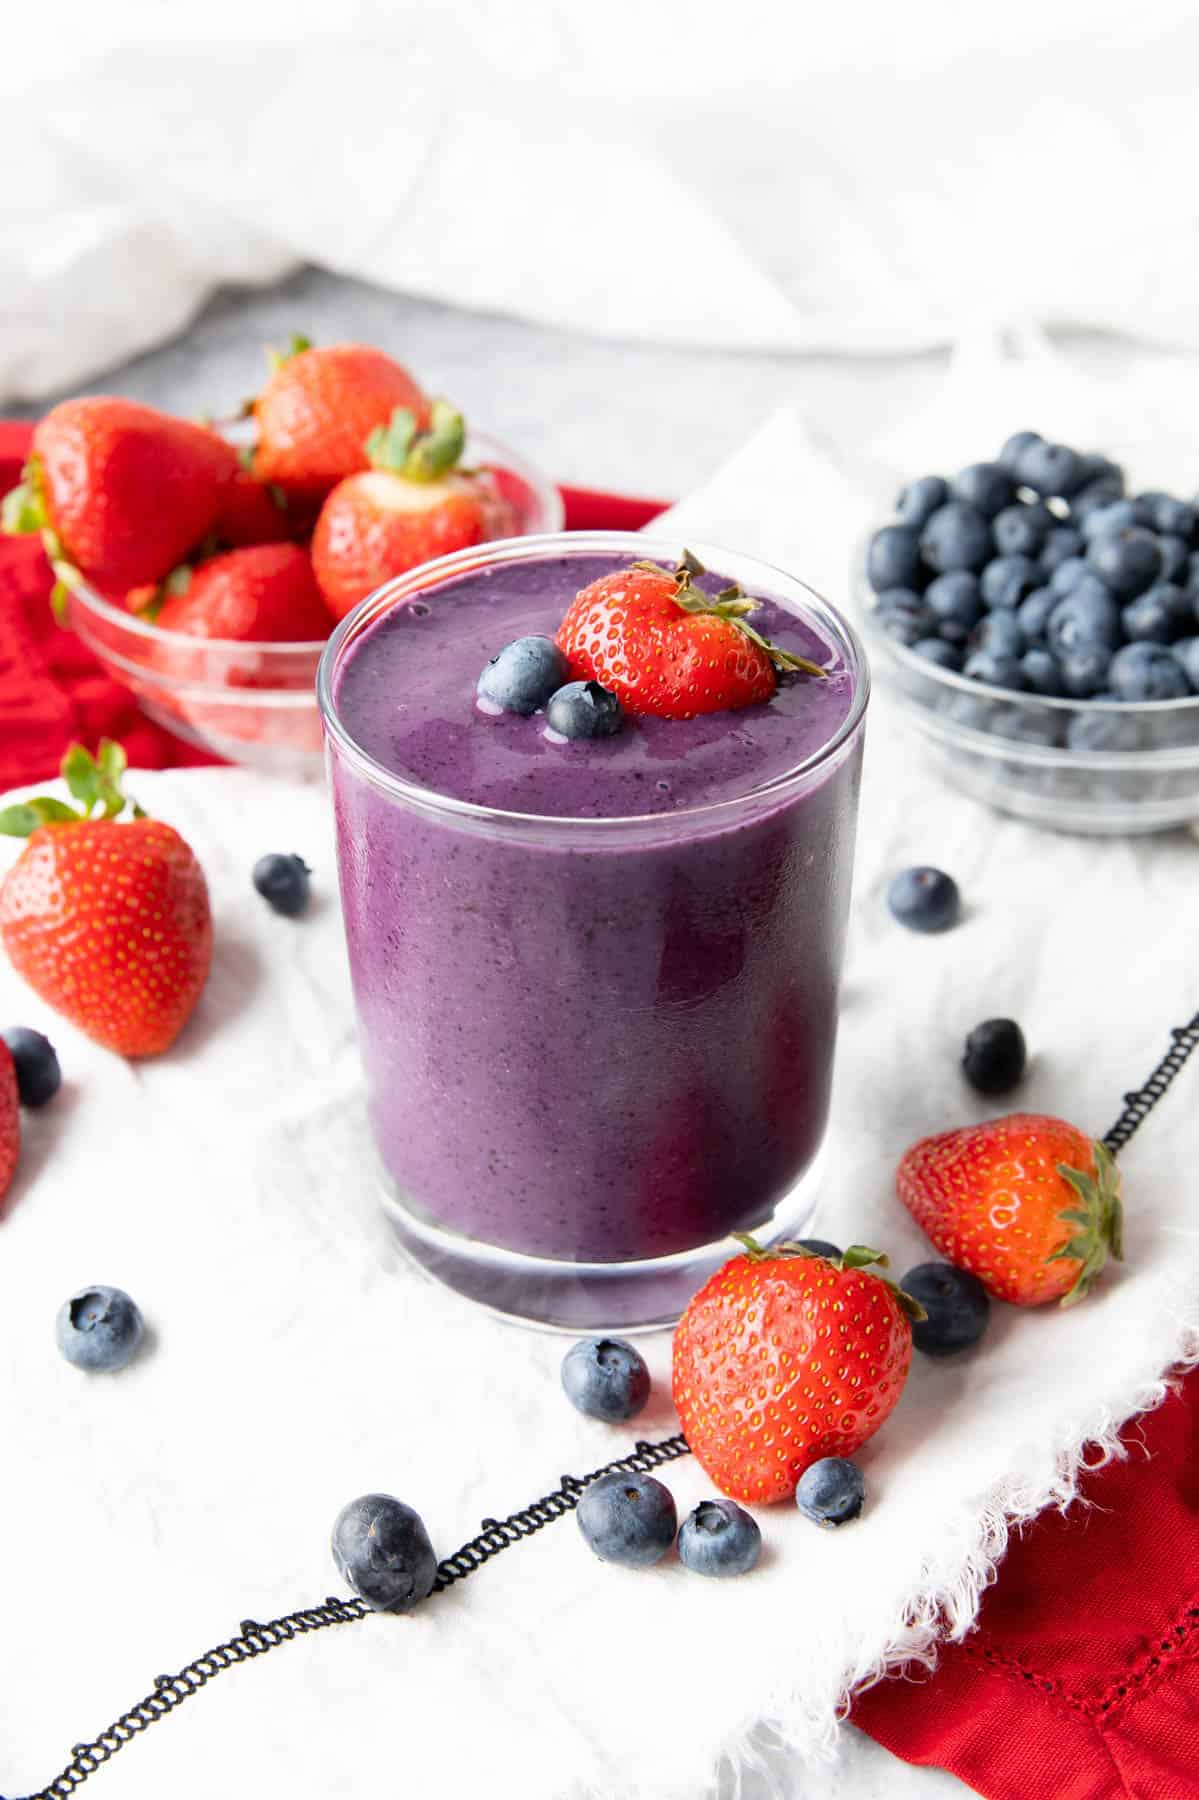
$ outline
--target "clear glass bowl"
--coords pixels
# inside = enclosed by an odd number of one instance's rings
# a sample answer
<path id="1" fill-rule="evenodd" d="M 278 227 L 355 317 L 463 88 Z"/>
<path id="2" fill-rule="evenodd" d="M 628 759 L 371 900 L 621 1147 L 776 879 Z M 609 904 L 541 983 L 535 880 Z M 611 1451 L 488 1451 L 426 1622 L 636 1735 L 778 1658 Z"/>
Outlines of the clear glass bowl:
<path id="1" fill-rule="evenodd" d="M 944 779 L 995 809 L 1057 830 L 1108 835 L 1147 833 L 1199 822 L 1199 696 L 1148 705 L 1048 698 L 990 686 L 936 666 L 884 632 L 866 576 L 864 545 L 855 560 L 853 583 L 855 607 L 883 691 L 892 693 Z"/>
<path id="2" fill-rule="evenodd" d="M 292 776 L 319 775 L 323 764 L 323 740 L 315 687 L 324 642 L 262 643 L 200 639 L 164 630 L 105 600 L 68 565 L 56 569 L 69 590 L 68 621 L 112 677 L 131 689 L 148 716 L 183 739 L 228 760 Z M 553 483 L 525 459 L 484 434 L 471 433 L 464 458 L 468 466 L 490 471 L 502 494 L 516 508 L 520 536 L 560 530 L 563 520 L 562 499 Z"/>

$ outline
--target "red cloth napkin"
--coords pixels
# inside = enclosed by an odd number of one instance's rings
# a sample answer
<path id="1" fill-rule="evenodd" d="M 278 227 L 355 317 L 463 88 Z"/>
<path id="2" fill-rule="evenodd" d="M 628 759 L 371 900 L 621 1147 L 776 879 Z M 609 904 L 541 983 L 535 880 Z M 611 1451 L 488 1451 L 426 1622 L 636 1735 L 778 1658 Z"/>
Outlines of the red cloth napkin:
<path id="1" fill-rule="evenodd" d="M 904 1760 L 947 1768 L 990 1800 L 1199 1800 L 1199 1375 L 1197 1371 L 1156 1411 L 1132 1423 L 1123 1436 L 1129 1454 L 1086 1480 L 1086 1505 L 1043 1515 L 1013 1542 L 982 1611 L 979 1627 L 964 1644 L 946 1649 L 936 1674 L 889 1680 L 859 1698 L 853 1721 Z M 51 777 L 69 741 L 119 737 L 135 766 L 164 767 L 213 761 L 146 720 L 125 690 L 107 678 L 77 638 L 53 624 L 48 603 L 50 579 L 37 541 L 0 538 L 0 789 Z M 564 488 L 568 528 L 638 529 L 663 509 L 660 503 Z M 28 426 L 0 423 L 0 494 L 15 482 L 28 445 Z"/>

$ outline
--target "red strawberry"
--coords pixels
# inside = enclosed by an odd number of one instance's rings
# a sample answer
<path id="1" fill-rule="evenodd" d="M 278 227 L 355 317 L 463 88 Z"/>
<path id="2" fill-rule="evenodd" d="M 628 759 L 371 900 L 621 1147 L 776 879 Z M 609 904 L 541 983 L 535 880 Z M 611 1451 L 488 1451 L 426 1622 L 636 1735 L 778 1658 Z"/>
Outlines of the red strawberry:
<path id="1" fill-rule="evenodd" d="M 258 480 L 277 484 L 289 495 L 321 498 L 342 478 L 367 467 L 366 440 L 374 430 L 386 427 L 397 409 L 408 409 L 420 425 L 427 423 L 428 402 L 407 371 L 382 351 L 353 343 L 313 349 L 304 339 L 294 339 L 295 351 L 281 359 L 252 406 L 259 436 L 253 467 Z"/>
<path id="2" fill-rule="evenodd" d="M 751 1238 L 741 1238 L 747 1251 L 724 1265 L 690 1301 L 673 1335 L 673 1398 L 688 1444 L 710 1478 L 730 1497 L 747 1503 L 768 1503 L 791 1497 L 804 1470 L 820 1457 L 852 1455 L 883 1423 L 901 1394 L 913 1354 L 910 1318 L 924 1316 L 913 1302 L 867 1266 L 887 1260 L 874 1251 L 854 1246 L 835 1262 L 789 1244 L 760 1249 Z"/>
<path id="3" fill-rule="evenodd" d="M 776 668 L 822 675 L 820 667 L 768 644 L 745 621 L 756 605 L 734 585 L 714 597 L 694 583 L 704 568 L 687 552 L 675 572 L 642 561 L 596 580 L 577 595 L 558 632 L 557 643 L 568 659 L 572 679 L 592 679 L 618 695 L 627 713 L 678 719 L 769 701 L 777 687 Z"/>
<path id="4" fill-rule="evenodd" d="M 1109 1256 L 1122 1257 L 1122 1214 L 1119 1173 L 1109 1150 L 1066 1122 L 1047 1116 L 1015 1114 L 926 1138 L 905 1151 L 897 1172 L 898 1196 L 939 1251 L 954 1264 L 975 1274 L 993 1296 L 1020 1305 L 1038 1305 L 1057 1298 L 1066 1306 L 1084 1298 Z"/>
<path id="5" fill-rule="evenodd" d="M 0 832 L 30 840 L 0 887 L 0 936 L 13 967 L 43 999 L 102 1045 L 130 1057 L 152 1056 L 168 1049 L 192 1011 L 207 978 L 212 954 L 212 924 L 205 877 L 191 849 L 172 827 L 135 812 L 130 823 L 117 820 L 127 803 L 119 786 L 126 759 L 119 745 L 104 741 L 95 760 L 78 744 L 68 752 L 62 767 L 71 793 L 84 804 L 81 812 L 49 797 L 11 806 L 0 813 Z"/>
<path id="6" fill-rule="evenodd" d="M 261 481 L 251 471 L 244 468 L 235 458 L 234 465 L 222 487 L 212 533 L 220 544 L 233 548 L 293 541 L 305 536 L 305 513 L 288 505 L 287 498 L 279 488 Z"/>
<path id="7" fill-rule="evenodd" d="M 18 1085 L 13 1057 L 6 1044 L 0 1038 L 0 1198 L 6 1193 L 11 1184 L 19 1158 L 20 1130 Z"/>
<path id="8" fill-rule="evenodd" d="M 510 509 L 484 475 L 469 476 L 454 470 L 465 439 L 462 417 L 441 401 L 435 401 L 430 430 L 418 433 L 412 413 L 397 412 L 386 432 L 375 432 L 370 441 L 371 469 L 343 480 L 326 499 L 313 536 L 312 552 L 316 577 L 329 607 L 338 619 L 381 583 L 435 557 L 485 541 L 510 529 Z"/>
<path id="9" fill-rule="evenodd" d="M 260 642 L 312 642 L 328 637 L 331 621 L 315 580 L 309 555 L 300 545 L 269 543 L 230 551 L 197 565 L 184 579 L 172 577 L 170 592 L 155 619 L 160 628 L 202 638 Z"/>
<path id="10" fill-rule="evenodd" d="M 227 465 L 224 446 L 208 430 L 127 400 L 90 396 L 54 407 L 34 430 L 32 454 L 23 485 L 5 499 L 5 530 L 51 532 L 51 554 L 75 565 L 105 591 L 117 592 L 160 581 L 211 530 Z"/>

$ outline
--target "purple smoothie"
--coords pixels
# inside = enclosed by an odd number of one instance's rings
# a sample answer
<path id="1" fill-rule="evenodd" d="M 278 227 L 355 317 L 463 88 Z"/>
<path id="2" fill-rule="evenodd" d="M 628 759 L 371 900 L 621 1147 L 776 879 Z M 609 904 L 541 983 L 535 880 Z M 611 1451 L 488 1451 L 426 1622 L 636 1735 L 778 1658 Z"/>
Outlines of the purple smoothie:
<path id="1" fill-rule="evenodd" d="M 387 611 L 348 642 L 335 670 L 332 699 L 343 731 L 376 770 L 334 744 L 331 760 L 344 910 L 374 1135 L 401 1204 L 424 1219 L 492 1246 L 564 1261 L 618 1262 L 683 1252 L 762 1222 L 807 1169 L 824 1136 L 863 733 L 847 730 L 858 680 L 814 622 L 767 599 L 752 619 L 756 630 L 829 670 L 784 684 L 770 703 L 686 721 L 631 718 L 613 739 L 565 744 L 546 739 L 542 717 L 488 716 L 475 706 L 475 682 L 488 657 L 524 633 L 553 634 L 577 590 L 631 558 L 542 553 L 445 580 Z M 783 779 L 839 737 L 843 740 L 805 776 Z M 503 814 L 447 810 L 435 795 Z M 387 775 L 409 784 L 402 796 L 384 791 Z"/>

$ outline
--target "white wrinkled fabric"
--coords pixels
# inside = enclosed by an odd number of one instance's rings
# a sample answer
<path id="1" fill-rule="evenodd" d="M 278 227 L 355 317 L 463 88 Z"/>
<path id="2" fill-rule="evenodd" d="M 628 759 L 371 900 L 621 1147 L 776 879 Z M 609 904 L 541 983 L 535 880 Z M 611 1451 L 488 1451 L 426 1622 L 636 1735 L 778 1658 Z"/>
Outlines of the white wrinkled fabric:
<path id="1" fill-rule="evenodd" d="M 0 1231 L 0 1444 L 5 1629 L 0 1633 L 0 1789 L 28 1793 L 165 1672 L 237 1629 L 342 1590 L 326 1548 L 330 1523 L 345 1500 L 372 1487 L 396 1492 L 422 1511 L 441 1555 L 497 1517 L 622 1452 L 635 1436 L 670 1432 L 667 1336 L 646 1343 L 658 1393 L 633 1432 L 575 1416 L 557 1387 L 562 1340 L 498 1324 L 417 1277 L 398 1261 L 375 1205 L 324 794 L 228 770 L 137 776 L 135 792 L 191 840 L 209 872 L 218 933 L 214 977 L 182 1042 L 158 1062 L 132 1067 L 92 1046 L 0 969 L 0 1017 L 49 1029 L 67 1078 L 54 1105 L 25 1119 L 23 1166 Z M 889 1763 L 874 1789 L 810 1759 L 832 1743 L 846 1690 L 907 1654 L 928 1654 L 939 1618 L 967 1630 L 1011 1522 L 1070 1495 L 1080 1459 L 1109 1453 L 1118 1422 L 1160 1393 L 1163 1373 L 1199 1343 L 1199 1241 L 1190 1186 L 1199 1068 L 1189 1070 L 1125 1154 L 1128 1258 L 1076 1312 L 997 1309 L 981 1352 L 940 1366 L 918 1358 L 899 1409 L 863 1455 L 871 1503 L 853 1529 L 822 1534 L 785 1506 L 760 1513 L 767 1554 L 750 1580 L 705 1584 L 673 1563 L 636 1575 L 599 1565 L 566 1518 L 407 1619 L 377 1618 L 298 1641 L 218 1680 L 128 1749 L 94 1784 L 127 1800 L 207 1800 L 224 1793 L 557 1800 L 696 1800 L 696 1796 L 904 1795 L 910 1774 Z M 1034 1056 L 1021 1101 L 1102 1133 L 1197 1003 L 1193 934 L 1196 846 L 1187 836 L 1111 842 L 1053 836 L 993 815 L 931 782 L 881 694 L 872 712 L 827 1178 L 813 1229 L 888 1249 L 898 1272 L 931 1253 L 890 1192 L 894 1162 L 912 1138 L 991 1111 L 963 1086 L 956 1064 L 966 1029 L 1004 1012 L 1022 1020 Z M 677 532 L 763 551 L 827 582 L 860 504 L 785 418 L 776 420 L 726 477 L 682 508 Z M 144 1307 L 152 1343 L 120 1377 L 85 1379 L 56 1355 L 52 1322 L 64 1297 L 95 1280 L 124 1285 Z M 888 874 L 916 860 L 945 865 L 961 882 L 967 918 L 951 935 L 924 939 L 897 928 L 882 903 Z M 303 922 L 275 918 L 250 889 L 249 866 L 268 848 L 297 850 L 314 866 L 316 902 Z M 683 1511 L 711 1490 L 689 1458 L 664 1472 Z"/>

